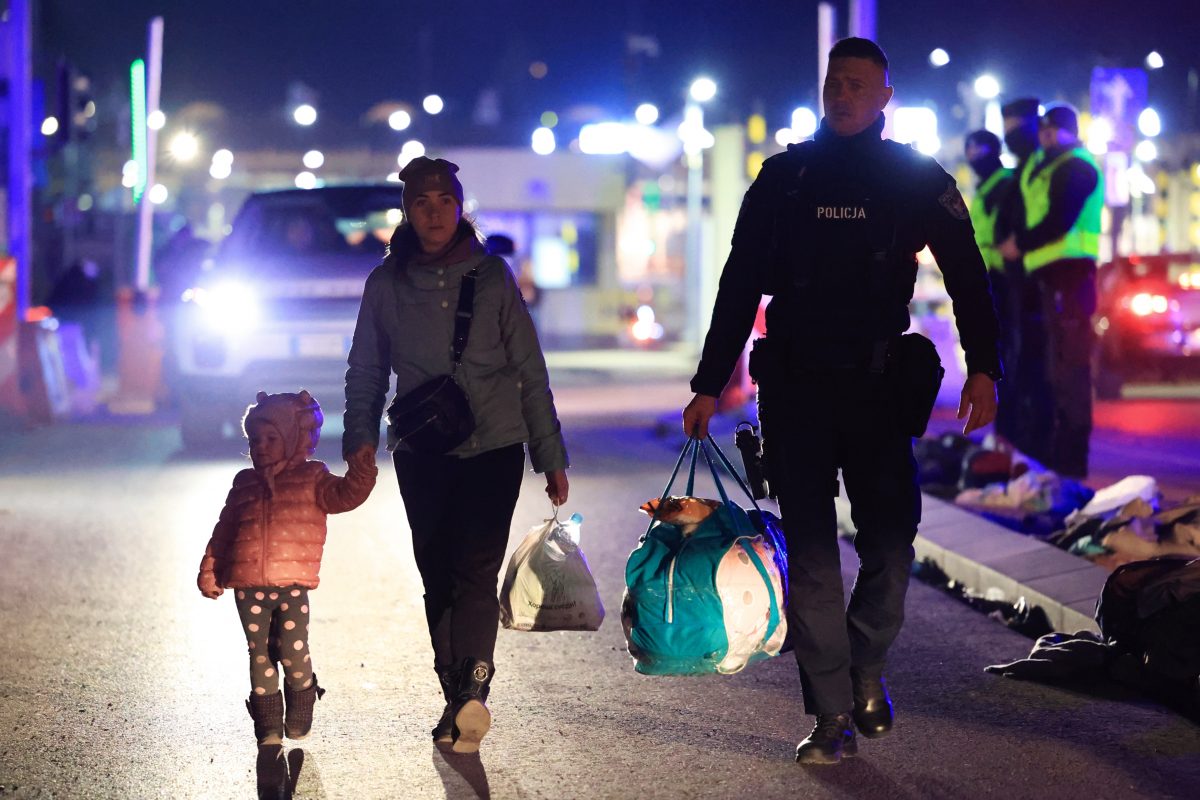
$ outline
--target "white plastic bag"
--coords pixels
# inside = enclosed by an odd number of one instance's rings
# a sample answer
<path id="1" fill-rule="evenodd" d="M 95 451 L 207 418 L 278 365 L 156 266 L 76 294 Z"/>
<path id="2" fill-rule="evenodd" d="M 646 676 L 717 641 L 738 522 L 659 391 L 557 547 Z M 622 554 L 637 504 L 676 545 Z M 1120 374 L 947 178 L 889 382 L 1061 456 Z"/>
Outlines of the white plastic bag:
<path id="1" fill-rule="evenodd" d="M 579 544 L 582 517 L 576 512 L 567 522 L 552 518 L 532 528 L 511 557 L 499 597 L 501 622 L 505 628 L 527 631 L 598 630 L 604 618 L 604 610 L 593 578 Z"/>

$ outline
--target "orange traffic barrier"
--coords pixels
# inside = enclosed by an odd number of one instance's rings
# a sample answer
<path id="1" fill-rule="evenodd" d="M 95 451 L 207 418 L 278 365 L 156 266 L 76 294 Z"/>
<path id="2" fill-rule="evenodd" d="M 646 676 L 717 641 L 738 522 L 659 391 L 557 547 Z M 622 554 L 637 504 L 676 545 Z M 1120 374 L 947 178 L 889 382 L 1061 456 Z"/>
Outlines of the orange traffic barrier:
<path id="1" fill-rule="evenodd" d="M 165 331 L 157 309 L 157 288 L 140 293 L 129 287 L 122 287 L 116 294 L 117 305 L 118 379 L 117 390 L 107 403 L 109 411 L 115 414 L 140 415 L 153 413 L 163 393 L 163 366 Z"/>

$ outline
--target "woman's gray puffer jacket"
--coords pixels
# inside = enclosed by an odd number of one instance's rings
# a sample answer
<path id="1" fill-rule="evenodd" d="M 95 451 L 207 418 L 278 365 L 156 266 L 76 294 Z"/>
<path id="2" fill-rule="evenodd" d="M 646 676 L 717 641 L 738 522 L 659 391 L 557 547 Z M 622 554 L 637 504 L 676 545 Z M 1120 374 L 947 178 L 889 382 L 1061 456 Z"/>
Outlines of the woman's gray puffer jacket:
<path id="1" fill-rule="evenodd" d="M 527 443 L 533 471 L 546 472 L 567 468 L 568 459 L 538 338 L 514 276 L 502 258 L 477 253 L 458 263 L 400 266 L 392 255 L 372 271 L 367 280 L 348 359 L 343 454 L 347 456 L 365 444 L 377 448 L 382 415 L 391 371 L 396 374 L 395 392 L 401 396 L 431 378 L 449 373 L 453 367 L 452 338 L 460 285 L 464 274 L 478 266 L 473 313 L 466 350 L 456 376 L 467 396 L 478 426 L 470 438 L 449 455 L 467 457 L 516 443 Z"/>

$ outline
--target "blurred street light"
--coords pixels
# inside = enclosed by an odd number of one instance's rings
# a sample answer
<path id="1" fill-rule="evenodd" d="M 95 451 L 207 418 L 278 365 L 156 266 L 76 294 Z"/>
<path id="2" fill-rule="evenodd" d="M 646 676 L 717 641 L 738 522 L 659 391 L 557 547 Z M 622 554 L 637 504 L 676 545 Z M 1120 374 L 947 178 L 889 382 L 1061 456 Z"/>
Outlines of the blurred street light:
<path id="1" fill-rule="evenodd" d="M 214 161 L 210 166 L 209 173 L 211 177 L 217 180 L 224 180 L 231 176 L 232 166 L 231 162 L 218 161 Z"/>
<path id="2" fill-rule="evenodd" d="M 1107 152 L 1109 143 L 1113 140 L 1114 132 L 1111 124 L 1107 118 L 1098 116 L 1093 118 L 1086 131 L 1086 145 L 1089 151 L 1097 155 L 1101 155 Z"/>
<path id="3" fill-rule="evenodd" d="M 1138 129 L 1144 136 L 1151 137 L 1158 136 L 1162 130 L 1161 118 L 1155 109 L 1148 107 L 1140 112 L 1137 122 Z"/>
<path id="4" fill-rule="evenodd" d="M 554 152 L 556 148 L 556 141 L 553 131 L 548 127 L 543 126 L 534 130 L 531 139 L 531 146 L 534 152 L 539 155 L 548 155 Z"/>
<path id="5" fill-rule="evenodd" d="M 935 155 L 940 148 L 941 144 L 938 134 L 938 122 L 936 113 L 928 107 L 901 107 L 893 109 L 893 138 L 900 143 L 914 144 L 919 152 L 928 155 Z"/>
<path id="6" fill-rule="evenodd" d="M 947 51 L 942 48 L 937 48 L 929 53 L 929 62 L 935 67 L 942 67 L 947 65 L 950 61 L 950 57 Z"/>
<path id="7" fill-rule="evenodd" d="M 657 107 L 650 103 L 642 103 L 635 109 L 635 118 L 638 123 L 646 126 L 653 125 L 659 119 L 659 111 Z"/>
<path id="8" fill-rule="evenodd" d="M 986 100 L 995 99 L 1000 93 L 1000 85 L 997 79 L 993 76 L 989 74 L 985 74 L 978 77 L 974 83 L 974 91 L 980 97 Z"/>
<path id="9" fill-rule="evenodd" d="M 407 129 L 411 125 L 412 119 L 410 114 L 404 110 L 396 110 L 389 115 L 388 120 L 388 124 L 393 130 L 400 131 Z"/>
<path id="10" fill-rule="evenodd" d="M 45 118 L 41 126 L 41 132 L 43 135 L 48 137 L 53 136 L 58 132 L 60 126 L 56 117 L 52 116 Z"/>
<path id="11" fill-rule="evenodd" d="M 1156 70 L 1162 68 L 1164 65 L 1163 57 L 1156 51 L 1152 51 L 1146 56 L 1145 63 L 1147 68 L 1151 70 Z"/>
<path id="12" fill-rule="evenodd" d="M 181 131 L 172 138 L 168 146 L 168 151 L 177 162 L 188 163 L 195 159 L 199 152 L 199 139 L 193 134 L 186 131 Z"/>
<path id="13" fill-rule="evenodd" d="M 315 188 L 317 182 L 316 177 L 313 173 L 306 171 L 302 171 L 296 175 L 295 182 L 296 187 L 305 190 Z"/>
<path id="14" fill-rule="evenodd" d="M 423 99 L 422 106 L 426 113 L 433 115 L 439 114 L 444 108 L 444 102 L 442 98 L 435 94 L 430 94 Z"/>
<path id="15" fill-rule="evenodd" d="M 122 185 L 126 188 L 132 188 L 137 184 L 139 176 L 139 166 L 137 161 L 131 159 L 125 162 L 122 171 Z"/>
<path id="16" fill-rule="evenodd" d="M 419 140 L 410 140 L 405 142 L 397 159 L 397 163 L 402 170 L 412 159 L 425 155 L 425 147 Z"/>
<path id="17" fill-rule="evenodd" d="M 815 113 L 812 109 L 805 107 L 798 107 L 791 113 L 791 127 L 793 135 L 798 137 L 798 142 L 807 139 L 815 134 L 818 126 L 818 121 Z"/>
<path id="18" fill-rule="evenodd" d="M 693 81 L 689 90 L 689 95 L 692 100 L 699 103 L 703 103 L 712 100 L 715 96 L 717 91 L 717 87 L 714 81 L 707 77 L 700 77 Z"/>
<path id="19" fill-rule="evenodd" d="M 317 111 L 311 104 L 302 104 L 293 109 L 293 119 L 298 124 L 305 127 L 313 125 L 317 118 Z"/>
<path id="20" fill-rule="evenodd" d="M 212 162 L 215 164 L 221 163 L 232 164 L 234 157 L 230 150 L 222 148 L 214 152 L 212 158 Z"/>
<path id="21" fill-rule="evenodd" d="M 1134 152 L 1135 158 L 1143 162 L 1149 162 L 1155 160 L 1158 155 L 1157 147 L 1151 140 L 1143 140 L 1136 145 Z"/>
<path id="22" fill-rule="evenodd" d="M 152 204 L 159 205 L 165 203 L 169 195 L 167 188 L 163 184 L 159 183 L 152 186 L 147 195 Z"/>
<path id="23" fill-rule="evenodd" d="M 304 154 L 302 159 L 304 166 L 310 169 L 319 169 L 324 163 L 325 159 L 324 154 L 317 150 L 310 150 Z"/>
<path id="24" fill-rule="evenodd" d="M 160 110 L 154 110 L 147 115 L 146 120 L 146 126 L 151 130 L 160 130 L 165 126 L 166 120 L 166 114 Z"/>

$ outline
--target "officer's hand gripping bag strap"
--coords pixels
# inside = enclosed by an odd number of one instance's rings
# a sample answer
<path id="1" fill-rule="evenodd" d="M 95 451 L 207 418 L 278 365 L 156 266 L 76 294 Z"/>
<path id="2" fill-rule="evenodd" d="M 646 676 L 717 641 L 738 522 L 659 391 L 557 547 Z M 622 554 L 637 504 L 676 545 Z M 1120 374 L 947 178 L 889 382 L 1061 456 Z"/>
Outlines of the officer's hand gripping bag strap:
<path id="1" fill-rule="evenodd" d="M 902 429 L 913 437 L 921 437 L 925 432 L 935 404 L 945 372 L 935 346 L 931 340 L 919 334 L 911 333 L 895 338 L 889 347 L 887 373 L 892 390 L 895 394 Z"/>
<path id="2" fill-rule="evenodd" d="M 519 631 L 598 630 L 603 622 L 605 612 L 593 577 L 579 542 L 582 517 L 575 513 L 566 521 L 559 521 L 556 508 L 555 516 L 532 528 L 510 559 L 500 594 L 500 616 L 503 627 Z"/>

